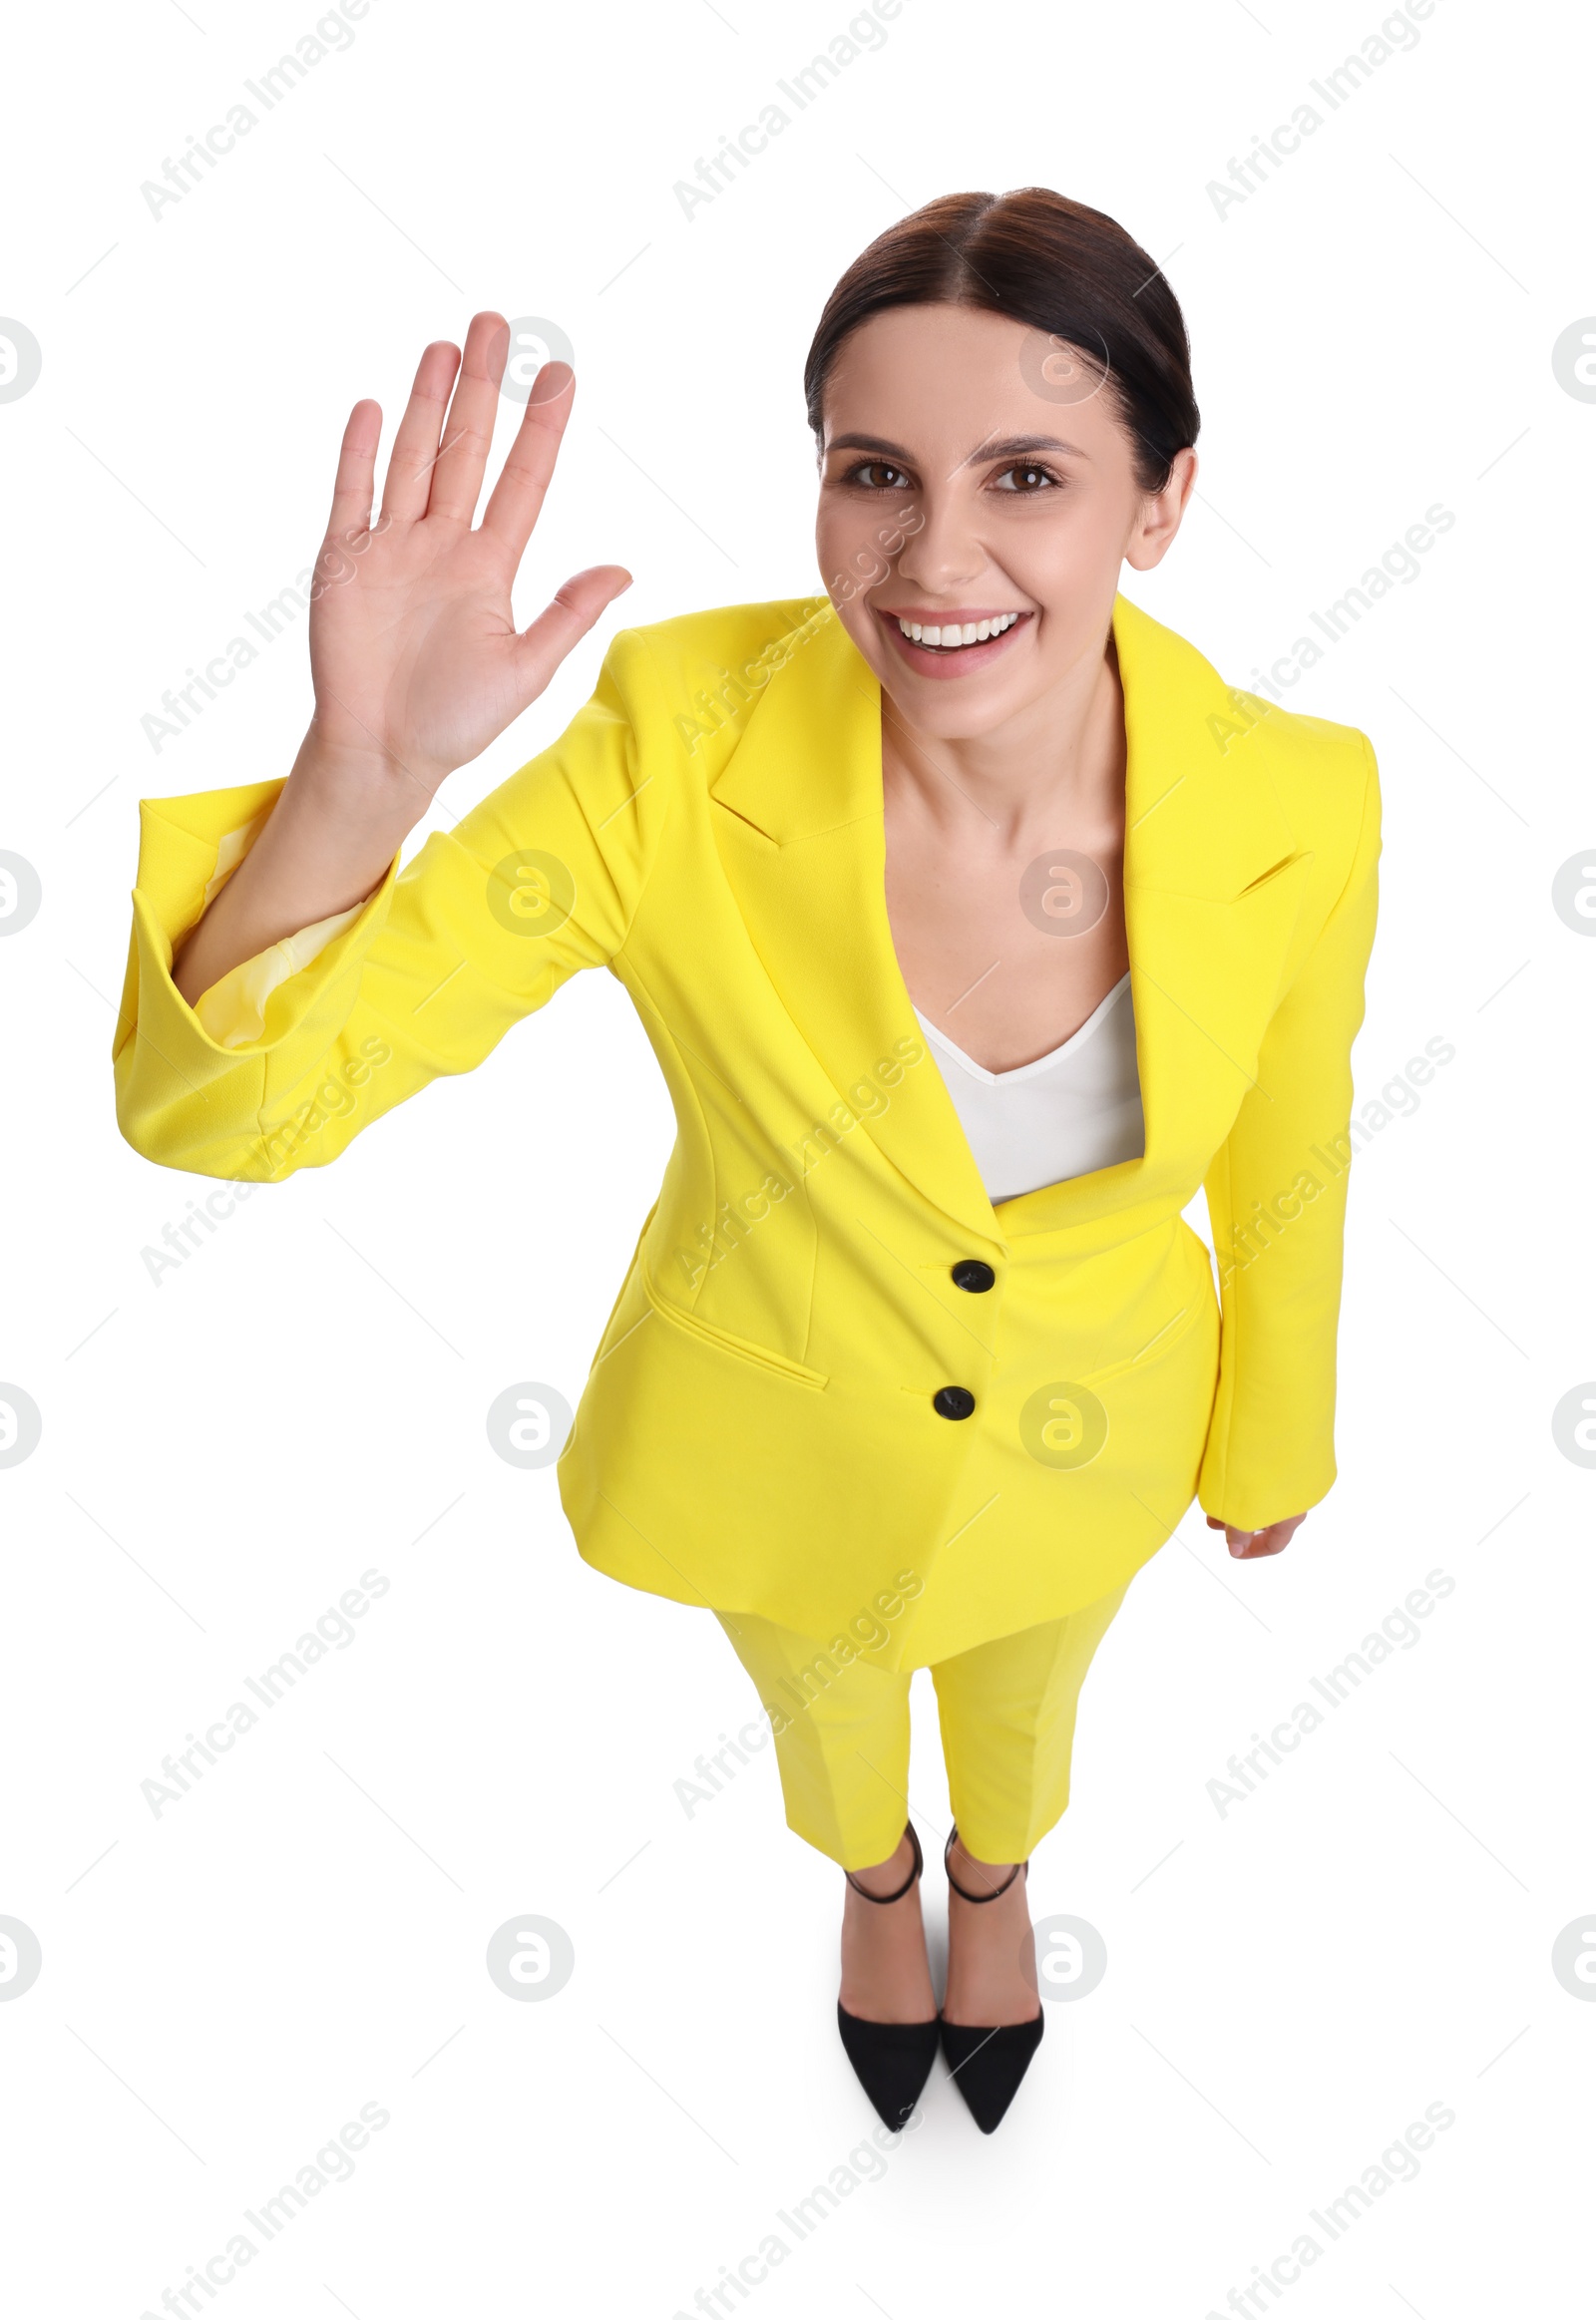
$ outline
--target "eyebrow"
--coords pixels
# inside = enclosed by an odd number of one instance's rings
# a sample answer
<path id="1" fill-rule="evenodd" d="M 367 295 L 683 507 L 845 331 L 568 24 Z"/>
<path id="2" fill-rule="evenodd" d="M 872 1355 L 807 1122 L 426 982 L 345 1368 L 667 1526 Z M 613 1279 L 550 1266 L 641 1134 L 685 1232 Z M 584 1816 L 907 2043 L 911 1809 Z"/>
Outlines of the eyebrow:
<path id="1" fill-rule="evenodd" d="M 1090 455 L 1079 446 L 1048 436 L 1025 435 L 983 440 L 961 465 L 968 466 L 980 459 L 1014 458 L 1042 451 L 1052 451 L 1089 460 Z M 826 447 L 828 452 L 848 450 L 880 452 L 907 465 L 916 465 L 912 453 L 886 439 L 862 433 L 845 433 L 832 438 Z"/>

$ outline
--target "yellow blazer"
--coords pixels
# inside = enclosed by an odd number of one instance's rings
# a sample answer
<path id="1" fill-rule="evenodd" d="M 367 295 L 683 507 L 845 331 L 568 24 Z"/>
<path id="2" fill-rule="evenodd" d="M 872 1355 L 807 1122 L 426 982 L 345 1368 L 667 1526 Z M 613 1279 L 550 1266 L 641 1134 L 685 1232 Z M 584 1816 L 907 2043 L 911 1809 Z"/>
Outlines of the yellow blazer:
<path id="1" fill-rule="evenodd" d="M 333 1160 L 354 1134 L 434 1077 L 471 1068 L 579 967 L 608 966 L 636 1004 L 674 1101 L 678 1136 L 594 1360 L 558 1476 L 582 1555 L 615 1579 L 679 1600 L 756 1613 L 829 1642 L 867 1614 L 892 1628 L 879 1664 L 913 1668 L 1083 1605 L 1120 1586 L 1163 1544 L 1193 1498 L 1228 1522 L 1254 1528 L 1314 1505 L 1334 1481 L 1333 1422 L 1351 1073 L 1376 908 L 1379 801 L 1374 753 L 1363 734 L 1236 693 L 1192 646 L 1120 596 L 1113 611 L 1128 738 L 1125 906 L 1145 1132 L 1144 1156 L 992 1205 L 902 979 L 885 911 L 880 687 L 824 598 L 714 608 L 615 636 L 593 697 L 558 740 L 388 878 L 302 968 L 289 946 L 250 1038 L 226 1046 L 210 1035 L 171 981 L 172 949 L 277 792 L 275 783 L 144 803 L 132 946 L 115 1061 L 121 1131 L 151 1160 L 219 1177 L 263 1181 Z M 1222 1278 L 1180 1212 L 1205 1188 Z M 969 1416 L 944 1416 L 934 1397 L 951 1384 L 975 1399 Z M 965 1260 L 991 1268 L 991 1289 L 958 1286 Z"/>

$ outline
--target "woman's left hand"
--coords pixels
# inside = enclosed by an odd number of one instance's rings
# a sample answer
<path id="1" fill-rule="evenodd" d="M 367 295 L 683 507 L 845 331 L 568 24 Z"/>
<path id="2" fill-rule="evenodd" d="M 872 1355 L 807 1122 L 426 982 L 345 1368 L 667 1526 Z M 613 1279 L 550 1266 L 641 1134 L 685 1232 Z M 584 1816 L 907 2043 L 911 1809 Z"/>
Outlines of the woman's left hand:
<path id="1" fill-rule="evenodd" d="M 1238 1560 L 1277 1554 L 1283 1550 L 1306 1517 L 1301 1514 L 1278 1521 L 1262 1530 L 1248 1531 L 1224 1524 L 1212 1515 L 1205 1517 L 1209 1528 L 1224 1529 L 1230 1554 Z"/>

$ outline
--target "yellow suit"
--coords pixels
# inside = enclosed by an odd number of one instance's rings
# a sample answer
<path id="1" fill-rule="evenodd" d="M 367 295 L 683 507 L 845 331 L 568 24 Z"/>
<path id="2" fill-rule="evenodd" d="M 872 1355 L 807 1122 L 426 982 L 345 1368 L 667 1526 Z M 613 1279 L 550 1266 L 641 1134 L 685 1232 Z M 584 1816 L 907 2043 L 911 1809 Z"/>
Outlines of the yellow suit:
<path id="1" fill-rule="evenodd" d="M 217 878 L 222 842 L 259 818 L 277 783 L 147 803 L 116 1072 L 122 1132 L 152 1160 L 216 1176 L 266 1180 L 330 1161 L 360 1129 L 436 1075 L 471 1068 L 579 967 L 607 965 L 637 1005 L 675 1104 L 678 1136 L 594 1362 L 559 1470 L 563 1500 L 585 1558 L 617 1580 L 822 1639 L 876 1617 L 891 1631 L 874 1664 L 907 1671 L 1102 1601 L 1157 1550 L 1191 1501 L 1246 1528 L 1305 1510 L 1329 1490 L 1351 1069 L 1375 915 L 1380 812 L 1374 755 L 1362 734 L 1232 692 L 1194 648 L 1121 597 L 1113 613 L 1128 738 L 1125 904 L 1146 1141 L 1144 1157 L 992 1205 L 905 988 L 885 912 L 879 685 L 823 598 L 719 608 L 616 635 L 593 697 L 561 737 L 387 880 L 302 968 L 290 951 L 239 1045 L 212 1038 L 170 980 L 171 952 Z M 1222 1325 L 1208 1255 L 1180 1213 L 1205 1185 L 1221 1269 Z M 997 1277 L 986 1291 L 955 1283 L 971 1259 Z"/>

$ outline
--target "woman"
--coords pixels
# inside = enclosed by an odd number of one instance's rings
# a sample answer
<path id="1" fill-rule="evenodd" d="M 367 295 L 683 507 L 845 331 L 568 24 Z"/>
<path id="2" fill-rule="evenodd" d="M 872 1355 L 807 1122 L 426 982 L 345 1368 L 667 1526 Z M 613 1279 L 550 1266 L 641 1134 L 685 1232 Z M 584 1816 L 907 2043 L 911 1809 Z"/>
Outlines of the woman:
<path id="1" fill-rule="evenodd" d="M 846 1871 L 838 2025 L 854 2068 L 890 2127 L 905 2123 L 942 2045 L 982 2128 L 998 2125 L 1042 2034 L 1022 1867 L 1065 1808 L 1077 1691 L 1128 1582 L 1199 1496 L 1238 1558 L 1276 1553 L 1329 1487 L 1352 1046 L 1374 925 L 1379 812 L 1374 755 L 1363 735 L 1229 690 L 1199 653 L 1116 592 L 1168 552 L 1193 485 L 1198 421 L 1179 306 L 1152 261 L 1110 218 L 1036 189 L 942 198 L 881 235 L 841 280 L 820 320 L 805 379 L 821 467 L 817 542 L 827 597 L 723 607 L 616 635 L 592 700 L 561 737 L 399 870 L 399 848 L 449 771 L 477 756 L 530 702 L 630 577 L 608 565 L 578 574 L 520 636 L 510 594 L 571 408 L 571 371 L 549 363 L 474 531 L 509 333 L 495 314 L 424 354 L 371 523 L 379 410 L 362 401 L 346 427 L 310 632 L 316 710 L 288 780 L 147 804 L 117 1075 L 123 1133 L 159 1163 L 255 1181 L 318 1165 L 435 1074 L 471 1068 L 579 967 L 607 965 L 636 1003 L 675 1101 L 678 1137 L 591 1370 L 559 1475 L 581 1553 L 619 1581 L 715 1610 L 772 1720 L 789 1824 Z M 932 1667 L 954 1805 L 948 1983 L 940 2013 L 927 1961 L 907 1805 L 910 1672 Z M 1205 1187 L 1222 1277 L 1180 1216 Z"/>

